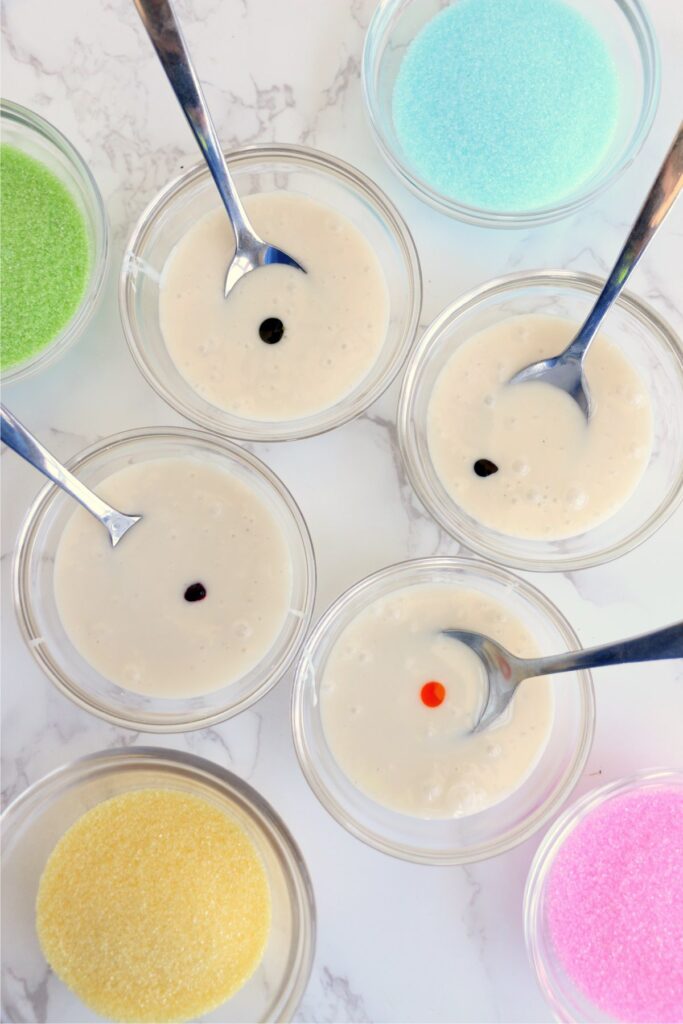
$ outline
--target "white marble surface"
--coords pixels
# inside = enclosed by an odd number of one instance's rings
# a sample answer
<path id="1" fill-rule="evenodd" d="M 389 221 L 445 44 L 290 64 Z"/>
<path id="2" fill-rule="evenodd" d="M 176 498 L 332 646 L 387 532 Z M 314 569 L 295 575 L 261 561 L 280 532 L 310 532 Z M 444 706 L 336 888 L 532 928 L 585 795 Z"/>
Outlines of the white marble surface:
<path id="1" fill-rule="evenodd" d="M 252 782 L 286 818 L 308 859 L 317 897 L 320 933 L 313 973 L 297 1017 L 301 1021 L 542 1021 L 551 1018 L 526 962 L 521 930 L 521 898 L 526 872 L 540 836 L 504 857 L 468 868 L 436 869 L 406 865 L 366 848 L 343 831 L 316 802 L 298 770 L 287 723 L 290 680 L 285 680 L 252 710 L 214 729 L 155 741 L 215 759 Z M 663 58 L 662 99 L 653 131 L 635 165 L 600 200 L 571 220 L 532 231 L 488 232 L 445 219 L 407 193 L 380 159 L 364 119 L 359 82 L 359 54 L 374 0 L 183 0 L 178 4 L 225 145 L 274 140 L 302 142 L 339 154 L 373 176 L 399 205 L 413 229 L 424 264 L 424 324 L 464 289 L 511 270 L 555 266 L 598 272 L 607 268 L 676 126 L 683 92 L 683 15 L 677 1 L 645 0 L 658 32 Z M 85 335 L 63 361 L 36 379 L 5 389 L 4 400 L 62 457 L 107 434 L 135 426 L 180 422 L 143 382 L 131 361 L 119 326 L 115 281 L 123 243 L 141 209 L 159 188 L 197 157 L 193 142 L 143 34 L 130 0 L 5 0 L 3 7 L 3 95 L 37 109 L 67 134 L 89 160 L 107 202 L 114 233 L 113 259 L 103 305 Z M 458 552 L 458 545 L 436 529 L 410 491 L 397 457 L 393 424 L 395 389 L 363 417 L 324 437 L 258 450 L 295 493 L 310 524 L 320 569 L 318 609 L 322 610 L 343 588 L 367 572 L 408 556 Z M 11 454 L 3 450 L 3 670 L 2 674 L 3 796 L 7 801 L 50 769 L 88 751 L 146 741 L 145 737 L 117 730 L 79 711 L 51 687 L 22 645 L 10 603 L 10 563 L 19 524 L 41 481 Z M 576 574 L 535 576 L 533 581 L 562 608 L 586 645 L 683 617 L 683 510 L 643 547 L 612 565 Z M 683 766 L 683 668 L 672 663 L 604 672 L 597 680 L 598 725 L 594 748 L 577 792 L 647 765 Z M 632 289 L 683 331 L 680 282 L 683 259 L 683 209 L 681 203 L 633 279 Z"/>

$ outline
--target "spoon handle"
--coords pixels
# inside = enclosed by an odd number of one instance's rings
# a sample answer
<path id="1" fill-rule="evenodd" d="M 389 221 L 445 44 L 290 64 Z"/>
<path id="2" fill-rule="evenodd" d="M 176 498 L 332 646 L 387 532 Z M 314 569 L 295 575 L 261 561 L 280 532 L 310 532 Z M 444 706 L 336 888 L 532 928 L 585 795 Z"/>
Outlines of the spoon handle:
<path id="1" fill-rule="evenodd" d="M 632 638 L 576 652 L 569 652 L 559 655 L 536 659 L 529 663 L 529 669 L 533 664 L 533 671 L 529 671 L 529 676 L 566 672 L 584 668 L 594 668 L 620 664 L 659 660 L 683 659 L 683 622 L 679 622 L 655 631 Z M 524 666 L 525 672 L 527 668 L 526 662 Z"/>
<path id="2" fill-rule="evenodd" d="M 0 439 L 31 465 L 77 501 L 107 528 L 114 546 L 129 527 L 135 523 L 139 517 L 128 517 L 114 509 L 101 499 L 63 466 L 31 433 L 4 405 L 0 404 Z"/>
<path id="3" fill-rule="evenodd" d="M 172 6 L 169 0 L 134 0 L 137 10 L 178 101 L 186 117 L 220 194 L 232 224 L 238 248 L 243 240 L 253 240 L 256 236 L 249 222 L 232 180 L 197 76 Z"/>
<path id="4" fill-rule="evenodd" d="M 633 226 L 625 244 L 604 286 L 584 324 L 567 352 L 576 358 L 582 360 L 605 315 L 623 288 L 633 269 L 644 252 L 676 199 L 683 186 L 683 125 L 682 123 Z"/>

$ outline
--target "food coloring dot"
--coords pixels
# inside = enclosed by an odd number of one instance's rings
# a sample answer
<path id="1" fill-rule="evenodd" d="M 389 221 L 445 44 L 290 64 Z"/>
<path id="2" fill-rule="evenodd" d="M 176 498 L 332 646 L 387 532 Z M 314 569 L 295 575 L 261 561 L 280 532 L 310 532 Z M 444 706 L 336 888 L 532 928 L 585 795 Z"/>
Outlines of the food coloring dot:
<path id="1" fill-rule="evenodd" d="M 490 460 L 485 458 L 483 459 L 478 459 L 474 464 L 474 472 L 480 477 L 485 477 L 494 474 L 498 471 L 498 466 Z"/>
<path id="2" fill-rule="evenodd" d="M 185 600 L 192 603 L 203 600 L 207 594 L 206 588 L 204 586 L 201 582 L 197 582 L 188 586 L 184 594 Z"/>
<path id="3" fill-rule="evenodd" d="M 429 681 L 422 686 L 420 693 L 421 699 L 424 705 L 431 708 L 437 707 L 443 703 L 446 695 L 446 690 L 442 683 L 435 681 Z"/>
<path id="4" fill-rule="evenodd" d="M 276 344 L 282 339 L 284 332 L 284 326 L 281 320 L 275 317 L 269 317 L 262 322 L 259 327 L 259 333 L 261 340 L 268 344 Z"/>

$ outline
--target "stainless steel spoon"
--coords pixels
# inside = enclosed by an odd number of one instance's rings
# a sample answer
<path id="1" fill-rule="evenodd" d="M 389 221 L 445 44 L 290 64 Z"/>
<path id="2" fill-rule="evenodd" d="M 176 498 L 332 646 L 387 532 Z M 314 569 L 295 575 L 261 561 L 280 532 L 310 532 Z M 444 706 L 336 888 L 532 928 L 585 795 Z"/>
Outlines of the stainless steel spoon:
<path id="1" fill-rule="evenodd" d="M 591 413 L 591 399 L 583 369 L 586 353 L 605 316 L 623 288 L 628 278 L 670 209 L 683 186 L 683 128 L 682 124 L 608 279 L 583 325 L 568 347 L 557 356 L 531 364 L 513 376 L 510 383 L 541 381 L 566 391 L 578 404 L 588 419 Z"/>
<path id="2" fill-rule="evenodd" d="M 226 297 L 242 277 L 251 271 L 270 264 L 286 264 L 304 272 L 304 268 L 288 254 L 261 239 L 250 223 L 234 185 L 203 94 L 179 25 L 169 0 L 134 0 L 136 7 L 174 92 L 191 128 L 216 185 L 232 225 L 235 237 L 235 253 L 227 269 L 224 291 Z"/>
<path id="3" fill-rule="evenodd" d="M 126 515 L 108 505 L 64 467 L 27 429 L 4 405 L 0 405 L 0 439 L 24 459 L 77 501 L 107 528 L 113 548 L 117 545 L 121 539 L 142 517 Z"/>
<path id="4" fill-rule="evenodd" d="M 488 687 L 479 716 L 471 732 L 478 732 L 486 728 L 503 713 L 512 699 L 518 685 L 527 678 L 626 663 L 683 658 L 683 621 L 636 637 L 588 649 L 540 658 L 524 659 L 514 656 L 495 640 L 478 633 L 454 629 L 443 630 L 443 634 L 466 645 L 476 653 L 482 662 L 486 673 Z"/>

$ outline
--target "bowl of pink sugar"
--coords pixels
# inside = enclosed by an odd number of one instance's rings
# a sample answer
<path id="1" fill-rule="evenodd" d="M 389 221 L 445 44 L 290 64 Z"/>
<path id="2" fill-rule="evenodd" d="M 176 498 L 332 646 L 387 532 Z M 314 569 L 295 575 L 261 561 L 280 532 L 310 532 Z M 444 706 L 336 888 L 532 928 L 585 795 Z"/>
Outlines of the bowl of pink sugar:
<path id="1" fill-rule="evenodd" d="M 0 235 L 0 274 L 3 282 L 0 315 L 0 369 L 4 384 L 23 378 L 56 361 L 80 335 L 97 304 L 105 274 L 108 244 L 107 220 L 100 192 L 87 164 L 68 140 L 46 120 L 18 104 L 3 100 L 0 106 L 3 139 L 0 145 L 0 204 L 2 208 L 2 231 Z"/>
<path id="2" fill-rule="evenodd" d="M 530 871 L 525 894 L 525 933 L 528 953 L 545 996 L 559 1021 L 679 1024 L 683 1019 L 683 772 L 655 769 L 610 784 L 585 795 L 558 819 L 539 848 Z"/>
<path id="3" fill-rule="evenodd" d="M 596 196 L 634 159 L 651 126 L 659 95 L 659 56 L 655 37 L 641 0 L 428 0 L 383 0 L 377 6 L 367 33 L 363 58 L 363 90 L 370 123 L 382 153 L 406 185 L 441 211 L 473 223 L 501 227 L 534 225 L 567 216 Z"/>

